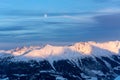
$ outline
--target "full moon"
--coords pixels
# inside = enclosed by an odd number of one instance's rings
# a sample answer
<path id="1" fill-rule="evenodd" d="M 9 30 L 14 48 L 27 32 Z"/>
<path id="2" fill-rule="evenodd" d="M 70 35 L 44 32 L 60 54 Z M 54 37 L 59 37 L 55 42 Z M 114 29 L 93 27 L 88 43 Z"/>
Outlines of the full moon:
<path id="1" fill-rule="evenodd" d="M 46 14 L 44 14 L 44 18 L 47 18 L 49 16 Z"/>

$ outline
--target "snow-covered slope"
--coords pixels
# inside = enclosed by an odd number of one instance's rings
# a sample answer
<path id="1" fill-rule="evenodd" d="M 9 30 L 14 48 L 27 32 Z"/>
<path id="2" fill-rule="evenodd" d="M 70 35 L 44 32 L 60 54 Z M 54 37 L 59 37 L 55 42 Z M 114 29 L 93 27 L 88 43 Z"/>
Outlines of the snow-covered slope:
<path id="1" fill-rule="evenodd" d="M 56 60 L 61 59 L 70 59 L 87 56 L 107 56 L 115 54 L 113 55 L 119 55 L 120 43 L 120 41 L 111 41 L 102 43 L 98 43 L 90 41 L 91 42 L 83 42 L 75 43 L 74 45 L 68 46 L 57 46 L 47 45 L 43 47 L 38 46 L 18 48 L 6 51 L 4 50 L 0 50 L 0 54 L 4 54 L 2 53 L 6 54 L 4 53 L 10 54 L 16 57 L 16 58 L 24 60 L 26 58 L 27 60 L 27 58 L 31 59 L 29 58 L 36 59 L 50 59 L 54 60 L 58 59 Z M 24 56 L 24 59 L 23 58 Z"/>
<path id="2" fill-rule="evenodd" d="M 51 46 L 53 45 L 37 46 L 25 47 L 8 50 L 0 50 L 0 79 L 5 79 L 7 78 L 11 80 L 19 80 L 17 79 L 23 80 L 27 80 L 31 79 L 36 80 L 59 80 L 57 79 L 64 80 L 94 80 L 92 79 L 99 80 L 113 80 L 118 76 L 120 75 L 120 51 L 119 53 L 120 45 L 120 41 L 112 41 L 100 43 L 99 43 L 91 41 L 89 42 L 82 42 L 76 43 L 70 46 Z"/>

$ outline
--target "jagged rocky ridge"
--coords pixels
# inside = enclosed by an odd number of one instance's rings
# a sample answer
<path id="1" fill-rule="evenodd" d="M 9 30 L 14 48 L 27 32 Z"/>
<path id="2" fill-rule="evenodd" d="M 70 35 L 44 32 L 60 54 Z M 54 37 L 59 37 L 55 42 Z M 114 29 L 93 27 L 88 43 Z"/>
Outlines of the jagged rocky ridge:
<path id="1" fill-rule="evenodd" d="M 101 43 L 91 42 L 83 42 L 77 43 L 73 45 L 69 46 L 55 46 L 47 45 L 43 47 L 38 47 L 40 46 L 34 47 L 28 47 L 18 48 L 6 51 L 5 50 L 1 50 L 0 53 L 0 77 L 1 79 L 16 80 L 59 80 L 114 80 L 114 78 L 120 75 L 120 57 L 119 53 L 120 45 L 120 41 L 112 41 L 108 42 Z"/>

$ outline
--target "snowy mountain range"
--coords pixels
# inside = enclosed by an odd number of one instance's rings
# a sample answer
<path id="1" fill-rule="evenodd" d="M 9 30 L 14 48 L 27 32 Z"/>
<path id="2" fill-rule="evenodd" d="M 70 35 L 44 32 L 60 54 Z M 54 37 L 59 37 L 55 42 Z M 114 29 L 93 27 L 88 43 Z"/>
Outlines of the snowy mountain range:
<path id="1" fill-rule="evenodd" d="M 33 59 L 37 58 L 42 59 L 47 59 L 52 57 L 53 60 L 53 58 L 58 59 L 69 59 L 78 57 L 89 56 L 104 56 L 115 55 L 119 55 L 120 43 L 120 41 L 111 41 L 102 43 L 98 43 L 94 42 L 90 41 L 92 42 L 83 42 L 75 43 L 74 45 L 68 46 L 56 46 L 48 45 L 48 44 L 44 46 L 40 47 L 42 46 L 35 46 L 25 47 L 13 49 L 5 51 L 6 50 L 0 50 L 0 53 L 9 54 L 14 56 L 16 57 L 35 58 Z"/>
<path id="2" fill-rule="evenodd" d="M 99 43 L 91 41 L 89 42 L 82 42 L 76 43 L 72 45 L 66 46 L 54 46 L 50 45 L 42 46 L 34 46 L 19 48 L 8 50 L 0 50 L 0 77 L 1 79 L 16 80 L 20 79 L 21 80 L 40 80 L 38 79 L 43 80 L 114 80 L 115 78 L 116 77 L 120 75 L 120 51 L 119 53 L 120 47 L 120 41 L 112 41 Z"/>

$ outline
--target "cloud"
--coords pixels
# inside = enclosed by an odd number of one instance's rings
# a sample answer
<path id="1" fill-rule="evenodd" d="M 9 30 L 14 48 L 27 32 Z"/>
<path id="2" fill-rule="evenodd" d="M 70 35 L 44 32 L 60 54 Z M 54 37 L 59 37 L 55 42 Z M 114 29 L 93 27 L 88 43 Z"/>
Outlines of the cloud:
<path id="1" fill-rule="evenodd" d="M 86 12 L 70 13 L 50 13 L 46 14 L 49 16 L 46 18 L 44 18 L 44 13 L 41 13 L 37 12 L 39 13 L 28 11 L 29 12 L 23 11 L 20 12 L 20 11 L 14 13 L 8 14 L 11 12 L 9 12 L 4 16 L 2 16 L 1 20 L 0 18 L 0 23 L 1 27 L 3 25 L 13 24 L 12 25 L 15 23 L 24 22 L 31 21 L 35 22 L 33 21 L 39 21 L 41 24 L 41 22 L 45 24 L 45 23 L 47 24 L 51 23 L 49 24 L 55 24 L 53 23 L 57 24 L 61 23 L 65 24 L 66 22 L 66 24 L 73 23 L 93 23 L 97 22 L 93 19 L 93 17 L 103 15 L 115 14 L 120 13 L 120 9 L 118 8 L 104 8 L 96 11 Z M 63 21 L 64 19 L 64 23 Z"/>
<path id="2" fill-rule="evenodd" d="M 96 12 L 101 13 L 103 13 L 103 15 L 108 14 L 115 14 L 120 13 L 120 9 L 118 8 L 106 8 L 102 9 Z"/>
<path id="3" fill-rule="evenodd" d="M 78 41 L 82 40 L 80 41 L 94 40 L 98 41 L 108 39 L 106 40 L 119 39 L 120 30 L 119 32 L 120 28 L 119 29 L 120 23 L 119 25 L 120 18 L 119 9 L 108 8 L 106 9 L 102 9 L 97 11 L 86 13 L 88 12 L 80 13 L 73 13 L 69 14 L 65 13 L 57 14 L 48 14 L 48 18 L 44 18 L 44 15 L 40 16 L 19 16 L 15 16 L 3 17 L 0 21 L 1 22 L 8 22 L 8 24 L 1 24 L 0 27 L 0 42 L 22 42 L 28 42 L 39 41 L 37 42 L 44 41 L 53 41 L 55 42 L 64 41 L 62 42 L 71 41 L 69 42 Z M 113 28 L 114 26 L 114 30 Z"/>
<path id="4" fill-rule="evenodd" d="M 103 15 L 95 16 L 94 19 L 95 19 L 97 23 L 94 27 L 93 25 L 93 28 L 89 28 L 87 29 L 91 32 L 88 32 L 90 38 L 94 40 L 95 39 L 102 41 L 106 41 L 107 39 L 107 41 L 112 40 L 120 40 L 120 35 L 119 37 L 120 33 L 120 21 L 119 23 L 120 19 L 120 13 L 115 14 L 117 13 L 113 14 Z"/>
<path id="5" fill-rule="evenodd" d="M 99 12 L 104 14 L 100 14 L 93 16 L 94 20 L 98 23 L 98 25 L 102 27 L 103 25 L 103 30 L 106 26 L 107 27 L 111 28 L 109 27 L 114 28 L 112 27 L 117 28 L 120 26 L 119 20 L 120 22 L 120 9 L 116 8 L 105 8 L 107 9 L 103 9 L 96 12 Z"/>
<path id="6" fill-rule="evenodd" d="M 114 14 L 106 15 L 96 16 L 95 19 L 98 23 L 99 21 L 99 24 L 104 25 L 104 26 L 114 28 L 112 27 L 116 28 L 114 27 L 119 27 L 120 25 L 120 21 L 119 23 L 120 19 L 120 13 L 118 14 Z"/>
<path id="7" fill-rule="evenodd" d="M 11 26 L 7 27 L 0 27 L 0 31 L 16 31 L 21 30 L 25 30 L 27 28 L 20 26 L 14 26 L 10 27 Z"/>

